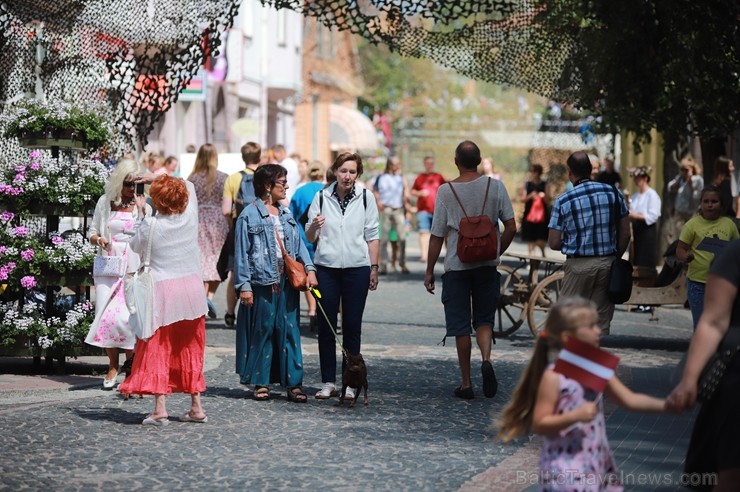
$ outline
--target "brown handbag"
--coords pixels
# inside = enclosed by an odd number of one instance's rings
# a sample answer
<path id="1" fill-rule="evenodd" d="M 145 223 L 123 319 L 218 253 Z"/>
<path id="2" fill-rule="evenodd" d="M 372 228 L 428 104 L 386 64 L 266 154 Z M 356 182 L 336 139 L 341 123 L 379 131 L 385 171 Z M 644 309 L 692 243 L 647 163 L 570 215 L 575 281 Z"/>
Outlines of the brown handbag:
<path id="1" fill-rule="evenodd" d="M 277 241 L 283 255 L 285 272 L 291 285 L 295 290 L 304 291 L 308 290 L 307 283 L 307 275 L 303 264 L 289 255 L 285 249 L 276 227 L 275 228 L 275 233 Z"/>

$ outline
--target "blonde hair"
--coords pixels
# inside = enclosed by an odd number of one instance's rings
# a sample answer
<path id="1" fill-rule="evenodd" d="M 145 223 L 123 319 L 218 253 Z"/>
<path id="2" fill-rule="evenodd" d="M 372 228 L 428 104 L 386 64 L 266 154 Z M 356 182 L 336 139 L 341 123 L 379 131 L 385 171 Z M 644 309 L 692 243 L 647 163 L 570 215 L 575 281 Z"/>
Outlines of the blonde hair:
<path id="1" fill-rule="evenodd" d="M 319 161 L 314 161 L 307 167 L 307 174 L 310 181 L 321 181 L 325 178 L 325 174 L 326 174 L 324 165 Z"/>
<path id="2" fill-rule="evenodd" d="M 525 433 L 530 429 L 540 382 L 543 374 L 548 364 L 548 353 L 550 349 L 562 349 L 562 332 L 574 334 L 582 322 L 585 313 L 597 314 L 596 305 L 591 301 L 580 297 L 562 298 L 548 313 L 543 331 L 537 338 L 532 356 L 520 380 L 508 405 L 504 408 L 499 428 L 499 437 L 503 442 L 508 442 Z"/>
<path id="3" fill-rule="evenodd" d="M 107 180 L 105 187 L 105 194 L 110 202 L 112 202 L 117 206 L 121 205 L 122 201 L 121 196 L 121 190 L 123 186 L 123 182 L 130 176 L 133 178 L 138 173 L 138 165 L 133 159 L 120 159 Z"/>
<path id="4" fill-rule="evenodd" d="M 210 195 L 216 179 L 218 160 L 218 154 L 214 145 L 207 143 L 200 147 L 196 155 L 195 163 L 192 171 L 188 177 L 188 180 L 197 175 L 201 174 L 205 174 L 207 179 L 207 188 Z"/>
<path id="5" fill-rule="evenodd" d="M 680 162 L 680 166 L 687 166 L 691 167 L 694 175 L 702 175 L 702 169 L 691 155 L 687 154 Z"/>

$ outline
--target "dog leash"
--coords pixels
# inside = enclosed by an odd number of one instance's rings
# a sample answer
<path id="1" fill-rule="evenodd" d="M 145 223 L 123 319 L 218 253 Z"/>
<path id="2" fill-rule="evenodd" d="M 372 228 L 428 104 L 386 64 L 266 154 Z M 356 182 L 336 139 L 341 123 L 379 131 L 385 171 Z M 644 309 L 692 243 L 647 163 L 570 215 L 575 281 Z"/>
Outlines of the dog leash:
<path id="1" fill-rule="evenodd" d="M 345 361 L 348 361 L 348 354 L 343 345 L 343 343 L 340 339 L 336 331 L 332 325 L 320 301 L 321 297 L 321 293 L 314 287 L 310 287 L 309 290 L 314 297 L 321 312 L 342 351 Z"/>

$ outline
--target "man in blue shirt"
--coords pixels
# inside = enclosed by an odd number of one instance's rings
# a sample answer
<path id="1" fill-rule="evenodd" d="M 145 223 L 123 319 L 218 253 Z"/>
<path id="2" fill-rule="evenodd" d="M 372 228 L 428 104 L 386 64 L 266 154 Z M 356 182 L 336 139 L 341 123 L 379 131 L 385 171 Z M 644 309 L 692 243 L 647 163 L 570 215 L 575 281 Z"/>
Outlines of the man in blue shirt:
<path id="1" fill-rule="evenodd" d="M 589 179 L 593 168 L 586 152 L 579 151 L 570 155 L 567 161 L 568 174 L 573 187 L 555 200 L 550 217 L 548 243 L 553 250 L 560 250 L 567 258 L 563 267 L 564 275 L 560 293 L 562 297 L 579 296 L 592 300 L 597 306 L 599 315 L 599 324 L 603 335 L 608 334 L 614 310 L 614 306 L 607 294 L 610 267 L 615 258 L 624 254 L 630 239 L 628 211 L 622 194 L 615 187 Z M 618 200 L 619 218 L 615 218 L 615 200 Z"/>

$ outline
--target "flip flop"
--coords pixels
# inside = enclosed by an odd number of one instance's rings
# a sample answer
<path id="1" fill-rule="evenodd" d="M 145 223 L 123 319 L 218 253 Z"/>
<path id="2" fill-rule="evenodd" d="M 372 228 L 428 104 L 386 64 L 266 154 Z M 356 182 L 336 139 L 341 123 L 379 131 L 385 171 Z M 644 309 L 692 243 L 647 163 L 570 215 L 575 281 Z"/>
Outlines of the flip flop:
<path id="1" fill-rule="evenodd" d="M 201 423 L 205 423 L 209 420 L 207 416 L 205 416 L 201 419 L 197 419 L 193 417 L 190 416 L 190 413 L 186 413 L 186 414 L 181 417 L 180 416 L 180 421 L 183 422 Z"/>
<path id="2" fill-rule="evenodd" d="M 156 419 L 151 417 L 151 416 L 147 416 L 142 422 L 143 425 L 160 426 L 164 426 L 169 425 L 169 421 L 167 417 Z"/>

